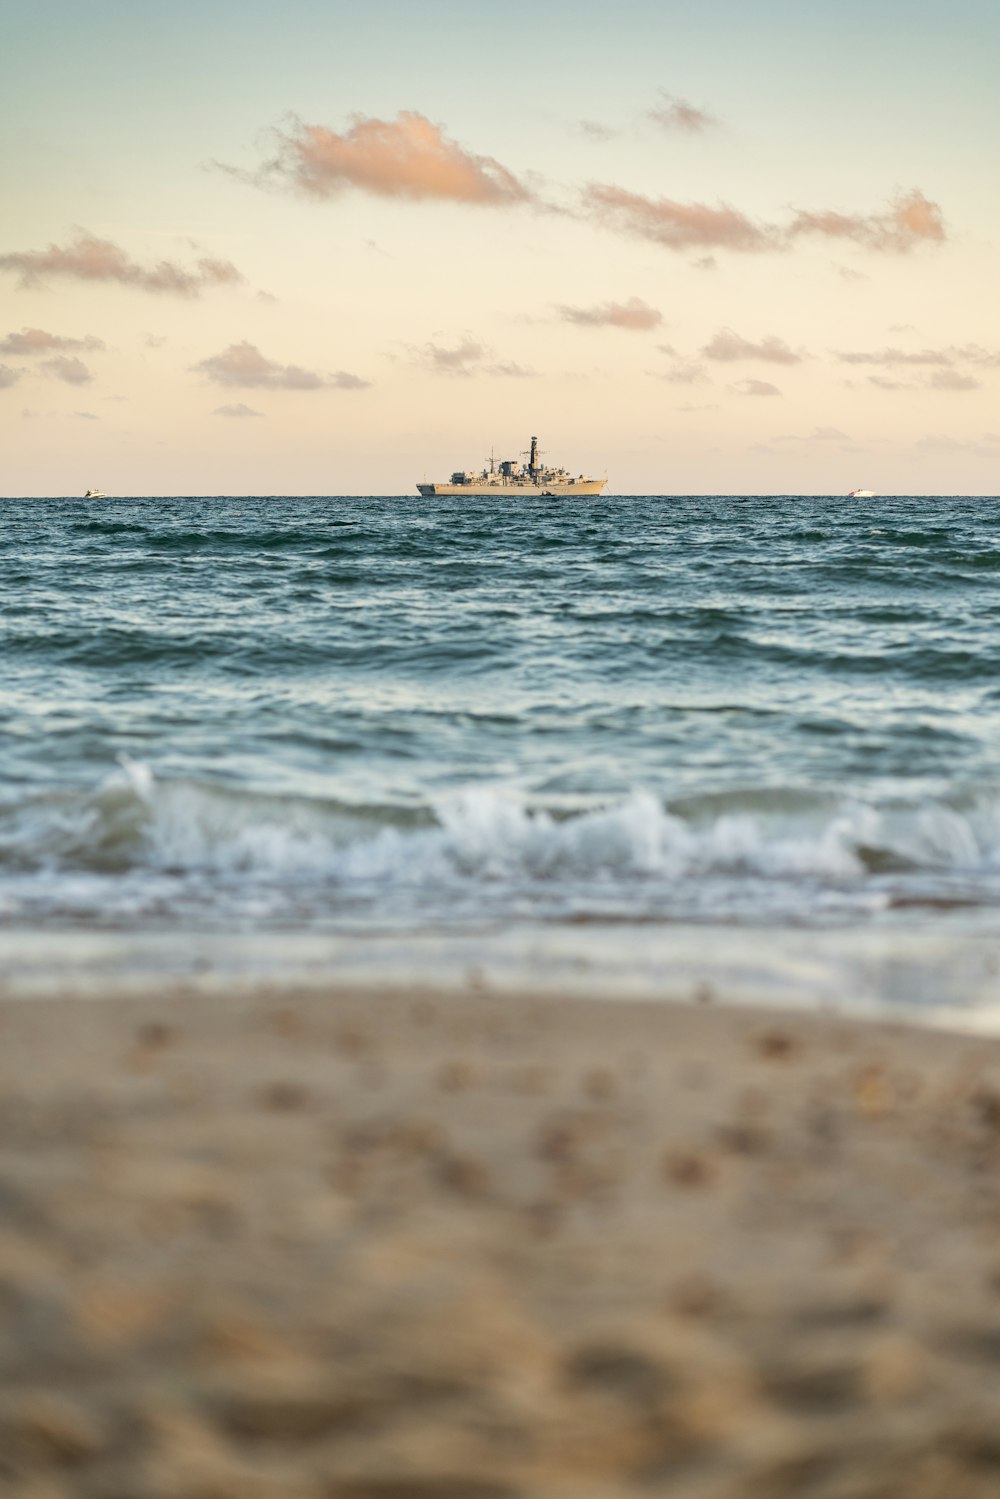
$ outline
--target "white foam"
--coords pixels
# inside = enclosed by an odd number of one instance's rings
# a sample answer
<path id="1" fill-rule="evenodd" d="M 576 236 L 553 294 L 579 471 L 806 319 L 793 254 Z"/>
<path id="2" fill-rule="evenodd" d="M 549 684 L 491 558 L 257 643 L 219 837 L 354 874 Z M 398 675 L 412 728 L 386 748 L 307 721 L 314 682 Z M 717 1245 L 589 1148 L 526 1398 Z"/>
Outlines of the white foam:
<path id="1" fill-rule="evenodd" d="M 730 792 L 713 815 L 710 795 L 684 816 L 644 789 L 611 804 L 556 811 L 492 785 L 467 786 L 436 799 L 420 820 L 386 809 L 359 809 L 304 797 L 268 795 L 179 779 L 159 779 L 148 764 L 125 756 L 95 792 L 40 796 L 6 808 L 0 822 L 0 876 L 18 869 L 17 879 L 0 877 L 0 906 L 20 908 L 59 886 L 62 908 L 83 911 L 101 900 L 126 913 L 235 899 L 247 913 L 292 909 L 298 898 L 329 909 L 344 898 L 364 901 L 377 912 L 381 896 L 404 891 L 425 910 L 471 909 L 477 899 L 532 903 L 561 912 L 635 908 L 638 901 L 655 914 L 689 913 L 698 888 L 717 901 L 721 882 L 734 915 L 771 886 L 770 900 L 801 916 L 827 892 L 847 894 L 868 911 L 887 902 L 874 870 L 943 871 L 988 881 L 1000 865 L 1000 819 L 995 801 L 890 803 L 834 802 L 828 797 L 746 795 L 747 811 Z"/>

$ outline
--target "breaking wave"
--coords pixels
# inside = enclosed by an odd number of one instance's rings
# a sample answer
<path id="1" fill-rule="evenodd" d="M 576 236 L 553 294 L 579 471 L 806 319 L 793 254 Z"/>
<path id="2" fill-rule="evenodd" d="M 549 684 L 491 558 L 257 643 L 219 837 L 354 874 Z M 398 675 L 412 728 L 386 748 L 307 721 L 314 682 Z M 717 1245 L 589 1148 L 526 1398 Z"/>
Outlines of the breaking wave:
<path id="1" fill-rule="evenodd" d="M 94 790 L 23 795 L 0 806 L 0 908 L 9 916 L 95 918 L 177 916 L 209 923 L 239 915 L 258 921 L 419 920 L 518 918 L 787 919 L 806 921 L 915 904 L 995 903 L 1000 895 L 1000 802 L 970 792 L 936 800 L 856 801 L 819 793 L 751 790 L 664 801 L 646 790 L 606 804 L 538 805 L 491 786 L 470 786 L 417 805 L 359 805 L 156 777 L 148 765 L 122 757 L 121 765 Z"/>

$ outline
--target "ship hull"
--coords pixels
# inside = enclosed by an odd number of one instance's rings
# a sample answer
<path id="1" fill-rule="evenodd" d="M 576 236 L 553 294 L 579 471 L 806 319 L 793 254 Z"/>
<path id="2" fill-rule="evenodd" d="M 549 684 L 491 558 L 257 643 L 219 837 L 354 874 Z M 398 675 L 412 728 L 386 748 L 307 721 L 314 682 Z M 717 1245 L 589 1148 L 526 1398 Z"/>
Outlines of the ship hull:
<path id="1" fill-rule="evenodd" d="M 511 500 L 524 497 L 531 498 L 555 498 L 600 495 L 608 481 L 602 480 L 581 480 L 569 483 L 532 484 L 525 483 L 492 484 L 475 482 L 463 484 L 437 483 L 419 483 L 416 487 L 423 497 L 491 497 L 503 500 Z"/>

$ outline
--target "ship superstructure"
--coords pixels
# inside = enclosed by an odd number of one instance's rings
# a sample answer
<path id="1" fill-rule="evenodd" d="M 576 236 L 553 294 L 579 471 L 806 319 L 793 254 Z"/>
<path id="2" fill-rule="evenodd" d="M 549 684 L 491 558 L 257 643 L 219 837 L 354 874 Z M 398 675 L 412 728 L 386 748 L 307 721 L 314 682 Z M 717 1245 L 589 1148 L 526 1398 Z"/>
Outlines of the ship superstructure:
<path id="1" fill-rule="evenodd" d="M 447 482 L 421 482 L 416 485 L 422 496 L 472 496 L 485 495 L 512 498 L 518 495 L 532 495 L 548 497 L 600 494 L 608 481 L 606 476 L 598 480 L 584 474 L 572 475 L 567 469 L 548 466 L 540 462 L 543 455 L 539 450 L 537 437 L 532 435 L 529 449 L 519 456 L 527 462 L 518 463 L 516 459 L 495 460 L 492 454 L 488 463 L 481 471 L 455 471 Z"/>

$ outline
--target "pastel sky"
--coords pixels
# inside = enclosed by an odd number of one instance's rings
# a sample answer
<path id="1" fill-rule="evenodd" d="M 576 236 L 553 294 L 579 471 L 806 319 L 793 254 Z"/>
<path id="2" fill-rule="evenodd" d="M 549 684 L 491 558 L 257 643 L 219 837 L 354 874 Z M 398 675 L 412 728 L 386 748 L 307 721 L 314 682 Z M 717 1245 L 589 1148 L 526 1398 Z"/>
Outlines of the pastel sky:
<path id="1" fill-rule="evenodd" d="M 8 9 L 0 77 L 5 144 L 0 167 L 0 432 L 3 494 L 65 495 L 98 485 L 113 494 L 409 493 L 417 481 L 520 452 L 535 432 L 553 461 L 610 478 L 609 493 L 1000 492 L 1000 90 L 1000 4 L 987 0 L 517 0 L 199 0 L 156 6 L 137 0 L 24 0 Z"/>

